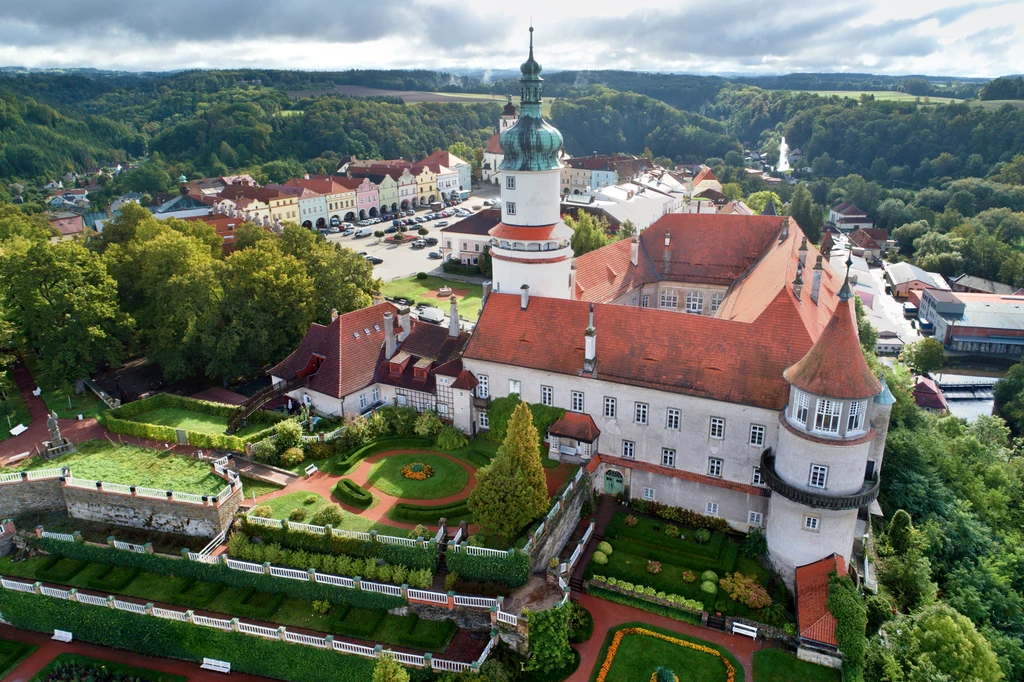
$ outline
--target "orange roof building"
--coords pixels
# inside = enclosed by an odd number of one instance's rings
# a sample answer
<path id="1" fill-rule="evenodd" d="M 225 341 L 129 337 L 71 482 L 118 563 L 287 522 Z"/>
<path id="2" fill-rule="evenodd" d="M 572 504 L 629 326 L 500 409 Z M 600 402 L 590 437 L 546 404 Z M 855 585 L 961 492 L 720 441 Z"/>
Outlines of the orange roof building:
<path id="1" fill-rule="evenodd" d="M 796 569 L 796 578 L 797 626 L 800 639 L 813 643 L 837 649 L 838 644 L 835 634 L 837 621 L 827 606 L 830 576 L 834 573 L 841 577 L 847 575 L 846 564 L 841 556 L 832 554 L 813 563 L 801 566 Z"/>

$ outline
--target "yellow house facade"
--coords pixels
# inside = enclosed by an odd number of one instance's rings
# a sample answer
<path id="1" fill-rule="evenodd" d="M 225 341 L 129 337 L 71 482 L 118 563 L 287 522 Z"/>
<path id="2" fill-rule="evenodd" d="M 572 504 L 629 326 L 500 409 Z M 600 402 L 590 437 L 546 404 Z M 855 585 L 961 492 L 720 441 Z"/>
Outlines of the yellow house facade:
<path id="1" fill-rule="evenodd" d="M 422 206 L 438 200 L 437 189 L 437 175 L 426 166 L 413 166 L 412 173 L 416 180 L 417 190 L 417 203 Z"/>

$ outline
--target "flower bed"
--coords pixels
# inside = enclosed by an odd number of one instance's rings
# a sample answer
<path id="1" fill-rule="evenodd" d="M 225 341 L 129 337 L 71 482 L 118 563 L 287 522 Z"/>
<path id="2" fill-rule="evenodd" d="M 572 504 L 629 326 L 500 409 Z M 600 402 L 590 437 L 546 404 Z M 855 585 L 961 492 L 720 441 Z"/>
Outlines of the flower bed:
<path id="1" fill-rule="evenodd" d="M 733 664 L 729 655 L 716 648 L 682 638 L 670 632 L 646 627 L 623 627 L 614 633 L 596 678 L 596 682 L 614 682 L 638 679 L 638 673 L 646 678 L 646 670 L 653 666 L 661 666 L 686 670 L 690 679 L 699 679 L 705 682 L 735 682 L 737 678 L 737 666 Z M 649 637 L 670 644 L 670 648 L 647 642 L 632 642 L 623 647 L 624 639 L 633 636 Z M 690 651 L 718 659 L 717 663 L 702 656 L 693 656 Z M 619 666 L 614 666 L 617 658 L 621 661 Z M 672 651 L 677 646 L 684 651 Z"/>
<path id="2" fill-rule="evenodd" d="M 401 472 L 402 476 L 408 479 L 420 481 L 426 480 L 434 475 L 434 468 L 420 462 L 413 462 L 402 467 Z"/>

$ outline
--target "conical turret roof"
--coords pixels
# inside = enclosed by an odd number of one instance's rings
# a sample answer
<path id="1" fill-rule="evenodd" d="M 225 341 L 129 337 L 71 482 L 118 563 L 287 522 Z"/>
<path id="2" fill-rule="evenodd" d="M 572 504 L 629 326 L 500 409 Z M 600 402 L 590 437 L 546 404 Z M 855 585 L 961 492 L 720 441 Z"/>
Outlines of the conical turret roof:
<path id="1" fill-rule="evenodd" d="M 864 399 L 876 396 L 882 391 L 882 385 L 869 368 L 861 350 L 851 295 L 841 296 L 832 317 L 816 342 L 803 358 L 785 370 L 784 377 L 793 386 L 813 395 L 841 399 Z M 848 292 L 848 287 L 844 285 L 844 291 Z"/>

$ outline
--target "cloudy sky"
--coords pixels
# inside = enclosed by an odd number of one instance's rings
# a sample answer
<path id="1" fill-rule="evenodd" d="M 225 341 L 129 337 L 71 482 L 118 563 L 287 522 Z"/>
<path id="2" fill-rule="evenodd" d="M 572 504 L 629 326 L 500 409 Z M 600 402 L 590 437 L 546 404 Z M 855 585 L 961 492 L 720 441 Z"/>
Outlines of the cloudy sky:
<path id="1" fill-rule="evenodd" d="M 548 69 L 611 68 L 698 73 L 785 73 L 797 71 L 853 71 L 898 74 L 993 76 L 1024 70 L 1024 0 L 786 0 L 772 3 L 755 0 L 647 4 L 607 0 L 513 0 L 401 0 L 218 0 L 0 0 L 0 65 L 39 67 L 88 67 L 136 70 L 165 70 L 186 68 L 255 67 L 333 70 L 352 68 L 515 69 L 524 57 L 530 18 L 536 26 L 537 59 Z"/>

